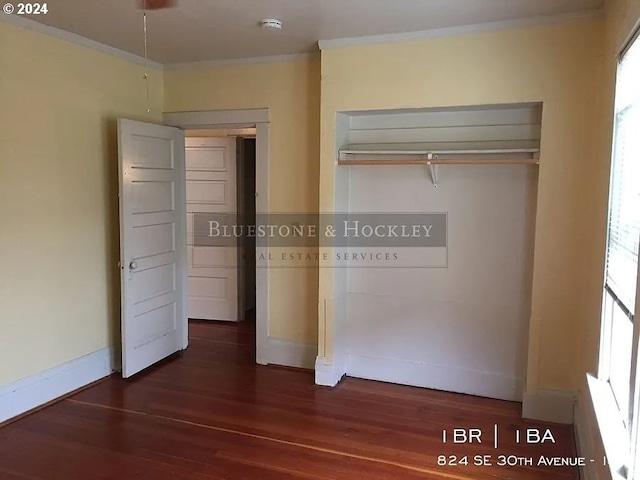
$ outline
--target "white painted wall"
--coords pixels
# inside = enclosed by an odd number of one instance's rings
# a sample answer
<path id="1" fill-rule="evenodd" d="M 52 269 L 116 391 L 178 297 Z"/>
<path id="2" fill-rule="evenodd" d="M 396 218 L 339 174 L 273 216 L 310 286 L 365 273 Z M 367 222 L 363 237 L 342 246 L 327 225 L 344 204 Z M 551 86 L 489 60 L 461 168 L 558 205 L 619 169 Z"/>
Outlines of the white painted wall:
<path id="1" fill-rule="evenodd" d="M 394 268 L 370 269 L 351 267 L 348 274 L 346 330 L 347 375 L 385 381 L 514 400 L 522 399 L 526 366 L 527 338 L 530 304 L 537 168 L 530 166 L 482 166 L 441 166 L 439 188 L 432 187 L 427 167 L 411 166 L 337 167 L 350 169 L 348 204 L 351 212 L 448 212 L 449 254 L 448 268 L 401 269 Z"/>

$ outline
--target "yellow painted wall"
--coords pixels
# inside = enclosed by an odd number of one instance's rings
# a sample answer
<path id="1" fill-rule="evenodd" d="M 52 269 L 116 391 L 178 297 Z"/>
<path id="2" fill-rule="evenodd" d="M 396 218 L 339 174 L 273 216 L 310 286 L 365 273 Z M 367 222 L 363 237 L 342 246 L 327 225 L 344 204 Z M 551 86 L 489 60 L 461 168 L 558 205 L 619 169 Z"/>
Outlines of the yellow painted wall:
<path id="1" fill-rule="evenodd" d="M 640 27 L 640 0 L 609 0 L 606 2 L 607 8 L 607 57 L 611 59 L 617 56 L 636 28 Z"/>
<path id="2" fill-rule="evenodd" d="M 599 322 L 599 310 L 585 309 L 584 298 L 600 298 L 602 269 L 584 263 L 585 251 L 592 257 L 601 250 L 606 224 L 602 217 L 601 180 L 591 167 L 598 161 L 600 125 L 594 116 L 600 111 L 598 99 L 602 93 L 602 66 L 604 22 L 600 17 L 562 24 L 404 43 L 326 50 L 322 52 L 321 152 L 320 169 L 320 209 L 325 212 L 333 209 L 335 158 L 335 115 L 337 111 L 489 104 L 544 101 L 541 163 L 539 169 L 539 181 L 527 391 L 533 394 L 540 388 L 576 390 L 579 386 L 585 353 L 579 338 L 584 325 L 593 325 Z M 333 278 L 330 269 L 320 269 L 320 319 L 320 339 L 320 354 L 332 358 L 334 322 L 330 310 L 321 307 L 333 303 Z M 594 185 L 600 189 L 595 206 L 590 200 Z M 592 212 L 586 204 L 598 211 L 595 226 Z"/>
<path id="3" fill-rule="evenodd" d="M 604 47 L 601 90 L 594 98 L 597 110 L 597 152 L 589 168 L 594 176 L 593 189 L 585 205 L 587 210 L 592 213 L 594 225 L 606 225 L 607 217 L 608 193 L 612 144 L 615 88 L 615 80 L 619 53 L 640 21 L 640 0 L 608 0 L 606 4 L 605 33 L 602 40 Z M 585 313 L 591 319 L 591 313 L 601 311 L 601 295 L 593 295 L 594 291 L 601 291 L 603 283 L 606 242 L 606 227 L 597 238 L 585 245 L 584 268 L 590 265 L 599 267 L 598 275 L 590 275 L 584 279 L 589 282 L 584 291 L 583 302 Z M 582 373 L 597 373 L 600 336 L 600 324 L 599 320 L 586 322 L 582 331 L 582 356 L 583 364 Z"/>
<path id="4" fill-rule="evenodd" d="M 273 212 L 332 211 L 335 111 L 537 101 L 545 102 L 539 197 L 528 388 L 576 388 L 583 372 L 595 370 L 599 332 L 599 310 L 604 246 L 615 53 L 640 14 L 640 0 L 612 0 L 606 22 L 594 18 L 566 24 L 406 43 L 323 51 L 321 84 L 319 61 L 225 67 L 152 73 L 152 114 L 146 113 L 142 68 L 104 54 L 0 22 L 0 99 L 0 282 L 0 386 L 118 342 L 118 320 L 117 236 L 115 117 L 122 116 L 159 121 L 161 111 L 271 108 L 270 204 Z M 325 325 L 323 308 L 319 330 L 317 305 L 331 304 L 332 271 L 311 269 L 277 269 L 270 272 L 270 336 L 311 344 L 320 339 L 320 354 L 331 354 L 332 319 Z"/>
<path id="5" fill-rule="evenodd" d="M 592 193 L 584 207 L 592 213 L 594 225 L 606 226 L 612 140 L 616 69 L 619 54 L 634 28 L 640 21 L 640 0 L 607 0 L 606 8 L 605 34 L 602 39 L 604 48 L 601 92 L 595 99 L 598 119 L 597 127 L 598 131 L 596 153 L 593 163 L 589 167 L 594 177 Z M 587 413 L 583 423 L 597 433 L 597 421 L 592 416 L 591 401 L 584 373 L 597 373 L 601 327 L 599 319 L 594 319 L 592 313 L 600 313 L 606 243 L 604 235 L 599 236 L 585 245 L 584 258 L 584 265 L 593 265 L 593 269 L 599 272 L 599 278 L 594 275 L 588 276 L 583 299 L 583 307 L 589 321 L 585 322 L 581 331 L 582 367 L 580 373 L 582 377 L 582 392 L 579 400 L 582 411 Z M 612 478 L 608 466 L 596 464 L 594 470 L 598 478 Z M 600 438 L 593 438 L 593 454 L 604 455 L 605 451 Z M 607 229 L 602 229 L 605 235 Z"/>
<path id="6" fill-rule="evenodd" d="M 606 3 L 605 35 L 603 39 L 604 48 L 601 92 L 594 98 L 598 112 L 598 134 L 597 153 L 590 168 L 594 175 L 593 190 L 588 199 L 587 208 L 592 213 L 594 224 L 601 225 L 606 222 L 610 173 L 610 163 L 612 146 L 615 80 L 619 54 L 636 27 L 640 26 L 640 0 L 611 0 Z M 585 312 L 599 312 L 601 307 L 601 297 L 592 293 L 602 289 L 606 243 L 606 236 L 600 235 L 595 241 L 588 243 L 589 248 L 585 250 L 584 265 L 599 265 L 599 276 L 591 275 L 586 279 L 589 283 L 585 289 L 584 304 Z M 591 321 L 584 324 L 582 348 L 583 367 L 582 372 L 597 372 L 600 335 L 600 321 Z"/>
<path id="7" fill-rule="evenodd" d="M 619 53 L 636 26 L 640 24 L 640 0 L 607 0 L 606 7 L 605 35 L 603 39 L 604 49 L 601 92 L 596 98 L 599 135 L 596 156 L 590 168 L 594 174 L 593 191 L 584 208 L 592 212 L 594 225 L 606 225 L 612 144 L 614 114 L 615 79 Z M 583 324 L 581 345 L 583 363 L 581 373 L 597 373 L 601 327 L 599 319 L 594 320 L 591 312 L 601 312 L 601 295 L 594 295 L 602 291 L 606 245 L 606 239 L 601 235 L 595 241 L 589 242 L 591 249 L 585 249 L 584 264 L 596 267 L 601 277 L 589 276 L 589 283 L 585 288 L 585 292 L 583 305 L 590 321 Z M 588 416 L 584 419 L 585 425 L 592 425 L 593 432 L 597 432 L 597 420 L 591 417 L 591 400 L 584 376 L 580 401 L 583 410 Z M 601 465 L 596 462 L 594 469 L 598 478 L 612 478 L 608 466 Z M 594 455 L 605 455 L 605 450 L 600 438 L 593 438 Z"/>
<path id="8" fill-rule="evenodd" d="M 147 114 L 142 67 L 74 44 L 0 22 L 0 242 L 0 386 L 119 342 L 118 240 L 117 191 L 117 152 L 115 119 L 120 116 L 142 119 L 160 120 L 162 110 L 162 75 L 158 72 L 151 72 L 152 114 Z"/>
<path id="9" fill-rule="evenodd" d="M 166 71 L 164 79 L 166 112 L 207 110 L 269 108 L 271 121 L 270 133 L 269 197 L 271 211 L 278 213 L 301 212 L 317 212 L 318 206 L 320 71 L 319 60 L 286 63 L 220 67 L 209 69 Z M 317 343 L 317 306 L 318 276 L 316 267 L 307 268 L 273 269 L 269 271 L 270 320 L 269 333 L 271 337 L 309 344 Z"/>

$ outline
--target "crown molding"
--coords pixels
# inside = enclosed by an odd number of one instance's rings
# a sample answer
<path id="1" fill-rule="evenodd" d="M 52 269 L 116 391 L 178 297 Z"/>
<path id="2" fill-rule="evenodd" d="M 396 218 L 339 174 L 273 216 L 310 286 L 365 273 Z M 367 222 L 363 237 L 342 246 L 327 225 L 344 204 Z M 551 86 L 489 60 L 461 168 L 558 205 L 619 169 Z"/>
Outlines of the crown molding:
<path id="1" fill-rule="evenodd" d="M 128 52 L 119 49 L 73 33 L 37 22 L 33 20 L 16 15 L 8 15 L 1 12 L 0 20 L 29 30 L 85 47 L 94 50 L 143 66 L 145 65 L 145 59 L 138 55 Z M 156 70 L 163 70 L 163 64 L 149 59 L 146 63 L 149 68 Z"/>
<path id="2" fill-rule="evenodd" d="M 285 63 L 290 63 L 302 61 L 309 61 L 318 56 L 318 53 L 303 53 L 299 54 L 294 54 L 269 56 L 246 58 L 221 60 L 203 61 L 187 62 L 168 64 L 163 65 L 165 70 L 208 69 L 220 67 L 236 66 L 260 64 Z"/>
<path id="3" fill-rule="evenodd" d="M 320 50 L 334 49 L 361 46 L 409 42 L 437 38 L 450 37 L 562 23 L 583 19 L 603 17 L 604 9 L 550 16 L 545 16 L 475 24 L 401 33 L 322 40 L 318 42 Z M 145 65 L 145 59 L 140 56 L 55 27 L 49 26 L 21 16 L 0 13 L 0 20 L 20 27 L 82 46 L 140 65 Z M 309 61 L 317 57 L 317 53 L 301 53 L 247 58 L 162 64 L 152 60 L 147 61 L 148 67 L 157 70 L 209 69 L 220 67 Z"/>
<path id="4" fill-rule="evenodd" d="M 459 36 L 530 27 L 563 23 L 583 19 L 603 17 L 604 13 L 603 9 L 565 14 L 516 19 L 504 21 L 483 23 L 453 27 L 449 27 L 410 32 L 378 35 L 321 40 L 317 43 L 321 50 L 335 49 L 362 46 L 410 42 L 438 38 Z"/>
<path id="5" fill-rule="evenodd" d="M 26 29 L 82 46 L 140 65 L 145 65 L 145 59 L 140 56 L 55 27 L 49 26 L 24 17 L 0 13 L 0 20 Z M 168 64 L 164 65 L 151 59 L 147 61 L 148 67 L 157 70 L 204 69 L 219 67 L 257 64 L 286 63 L 311 60 L 319 54 L 315 53 L 307 53 L 269 56 L 234 59 L 188 62 Z"/>

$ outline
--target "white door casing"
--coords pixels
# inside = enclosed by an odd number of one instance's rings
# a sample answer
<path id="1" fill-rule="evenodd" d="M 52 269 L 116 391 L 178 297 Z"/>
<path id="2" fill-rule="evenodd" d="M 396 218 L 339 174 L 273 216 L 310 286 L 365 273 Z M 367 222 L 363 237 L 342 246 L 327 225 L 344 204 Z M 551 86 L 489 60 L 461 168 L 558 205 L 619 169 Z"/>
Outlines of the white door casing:
<path id="1" fill-rule="evenodd" d="M 248 222 L 245 213 L 245 194 L 246 190 L 245 179 L 246 164 L 245 139 L 240 137 L 235 137 L 236 155 L 236 196 L 237 200 L 236 207 L 236 219 L 238 225 L 242 225 L 253 224 Z M 237 241 L 237 274 L 238 296 L 237 300 L 238 316 L 238 320 L 245 320 L 246 304 L 246 300 L 249 293 L 246 281 L 247 255 L 252 255 L 256 249 L 247 249 L 249 239 L 246 235 Z M 251 200 L 255 203 L 255 194 Z"/>
<path id="2" fill-rule="evenodd" d="M 121 295 L 122 375 L 127 378 L 173 353 L 186 348 L 188 343 L 186 304 L 186 253 L 184 141 L 184 132 L 178 128 L 118 119 L 119 168 L 120 250 Z"/>
<path id="3" fill-rule="evenodd" d="M 163 122 L 184 129 L 237 128 L 256 128 L 256 198 L 256 212 L 264 214 L 270 212 L 269 199 L 270 132 L 270 114 L 268 108 L 257 108 L 259 109 L 210 111 L 168 112 L 163 114 Z M 269 273 L 268 268 L 256 268 L 256 363 L 264 365 L 268 364 L 270 310 L 269 305 Z M 268 259 L 269 251 L 269 242 L 267 237 L 264 245 L 256 246 L 256 257 Z"/>
<path id="4" fill-rule="evenodd" d="M 188 316 L 193 319 L 239 321 L 238 302 L 238 246 L 214 246 L 198 244 L 194 240 L 194 215 L 210 213 L 230 215 L 237 218 L 236 138 L 232 137 L 206 138 L 186 138 L 187 245 L 188 257 Z"/>

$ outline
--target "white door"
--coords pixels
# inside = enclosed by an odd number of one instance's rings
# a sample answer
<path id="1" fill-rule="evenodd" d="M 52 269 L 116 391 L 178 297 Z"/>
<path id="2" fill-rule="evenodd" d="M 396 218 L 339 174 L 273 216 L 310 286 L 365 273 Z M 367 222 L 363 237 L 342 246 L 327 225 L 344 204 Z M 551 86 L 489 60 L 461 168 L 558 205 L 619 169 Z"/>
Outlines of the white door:
<path id="1" fill-rule="evenodd" d="M 177 128 L 118 119 L 118 127 L 120 188 L 119 193 L 121 254 L 120 252 L 122 324 L 122 375 L 126 378 L 187 346 L 186 283 L 186 232 L 184 157 L 184 132 Z"/>
<path id="2" fill-rule="evenodd" d="M 236 139 L 229 137 L 219 138 L 186 138 L 187 213 L 188 221 L 188 314 L 191 319 L 238 321 L 238 248 L 229 246 L 206 246 L 194 244 L 194 214 L 203 213 L 219 213 L 237 216 Z"/>

